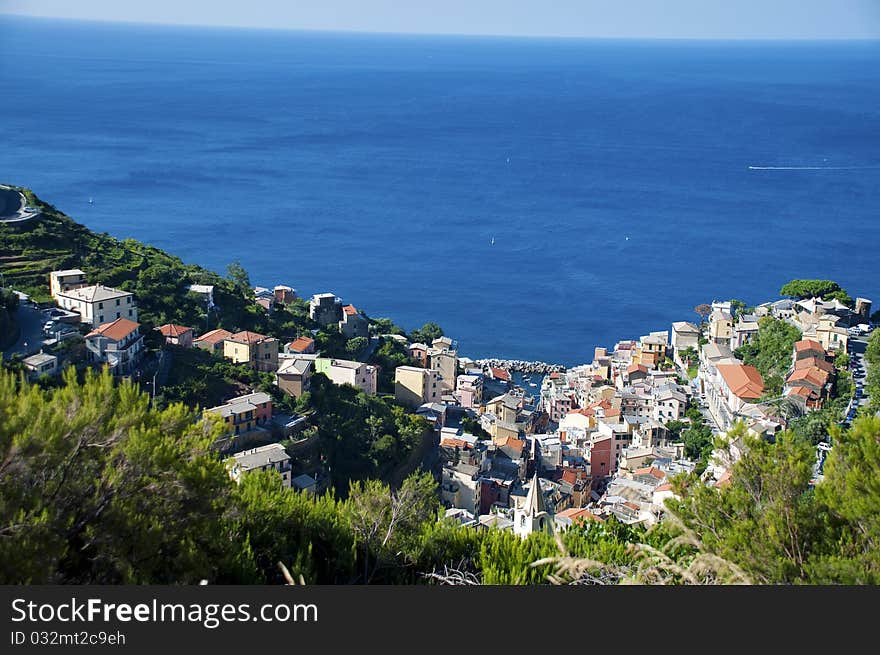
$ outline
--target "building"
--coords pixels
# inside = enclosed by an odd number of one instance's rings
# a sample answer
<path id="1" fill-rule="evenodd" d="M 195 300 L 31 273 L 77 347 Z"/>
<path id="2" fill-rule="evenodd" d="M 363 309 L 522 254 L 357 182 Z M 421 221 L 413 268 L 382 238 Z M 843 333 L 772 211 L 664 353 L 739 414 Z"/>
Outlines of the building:
<path id="1" fill-rule="evenodd" d="M 554 520 L 545 503 L 544 494 L 537 471 L 533 478 L 523 506 L 514 509 L 514 523 L 513 527 L 514 533 L 523 538 L 534 532 L 541 532 L 552 533 Z"/>
<path id="2" fill-rule="evenodd" d="M 749 314 L 742 314 L 735 325 L 731 345 L 731 349 L 735 350 L 752 341 L 758 333 L 759 327 L 758 316 Z"/>
<path id="3" fill-rule="evenodd" d="M 23 359 L 22 362 L 28 372 L 28 380 L 34 380 L 43 375 L 54 375 L 58 370 L 58 358 L 54 355 L 41 352 L 40 353 L 32 355 Z"/>
<path id="4" fill-rule="evenodd" d="M 206 415 L 220 416 L 224 424 L 224 435 L 229 437 L 243 435 L 265 427 L 271 421 L 273 408 L 271 396 L 263 392 L 256 392 L 234 398 L 222 405 L 204 410 Z"/>
<path id="5" fill-rule="evenodd" d="M 281 304 L 288 304 L 294 302 L 297 297 L 295 289 L 285 285 L 276 285 L 273 290 L 274 296 L 274 302 Z"/>
<path id="6" fill-rule="evenodd" d="M 297 398 L 310 389 L 310 383 L 314 365 L 314 360 L 310 358 L 303 358 L 293 357 L 282 360 L 277 371 L 275 373 L 275 382 L 277 386 L 290 396 Z"/>
<path id="7" fill-rule="evenodd" d="M 278 342 L 276 338 L 249 331 L 243 331 L 234 334 L 223 341 L 223 356 L 236 363 L 244 363 L 259 371 L 270 372 L 277 370 L 278 366 Z"/>
<path id="8" fill-rule="evenodd" d="M 481 375 L 462 374 L 457 376 L 456 381 L 456 390 L 455 394 L 461 406 L 473 409 L 478 408 L 482 402 L 483 379 Z"/>
<path id="9" fill-rule="evenodd" d="M 58 292 L 56 300 L 61 308 L 79 313 L 83 322 L 96 328 L 101 325 L 122 318 L 137 323 L 137 309 L 133 294 L 101 285 L 92 286 L 80 287 Z"/>
<path id="10" fill-rule="evenodd" d="M 214 354 L 223 355 L 224 351 L 224 341 L 233 336 L 233 333 L 223 329 L 215 329 L 204 334 L 193 340 L 193 346 L 205 350 Z"/>
<path id="11" fill-rule="evenodd" d="M 209 308 L 214 307 L 214 299 L 213 295 L 214 291 L 214 285 L 209 285 L 193 284 L 188 286 L 189 291 L 200 296 L 205 304 L 205 306 Z"/>
<path id="12" fill-rule="evenodd" d="M 143 337 L 140 333 L 140 324 L 124 318 L 119 318 L 111 322 L 103 324 L 86 335 L 85 343 L 93 362 L 106 363 L 113 375 L 126 375 L 135 370 L 144 354 Z"/>
<path id="13" fill-rule="evenodd" d="M 413 343 L 407 347 L 408 354 L 416 363 L 423 367 L 428 367 L 428 351 L 429 347 L 425 344 L 419 343 Z"/>
<path id="14" fill-rule="evenodd" d="M 441 401 L 443 388 L 440 373 L 436 370 L 407 366 L 400 366 L 395 369 L 395 399 L 400 403 L 412 409 L 416 408 L 426 403 L 432 403 Z"/>
<path id="15" fill-rule="evenodd" d="M 729 312 L 717 309 L 710 314 L 708 336 L 710 342 L 720 345 L 730 346 L 733 336 L 733 320 Z"/>
<path id="16" fill-rule="evenodd" d="M 168 344 L 189 348 L 193 347 L 193 329 L 188 327 L 168 323 L 156 328 L 165 338 L 165 343 Z"/>
<path id="17" fill-rule="evenodd" d="M 692 348 L 696 351 L 699 347 L 699 343 L 700 329 L 695 325 L 689 322 L 676 322 L 672 324 L 672 331 L 671 346 L 675 354 L 688 348 Z"/>
<path id="18" fill-rule="evenodd" d="M 314 360 L 314 372 L 325 374 L 335 385 L 342 385 L 347 384 L 355 387 L 371 395 L 375 395 L 377 388 L 377 379 L 378 371 L 376 367 L 362 362 L 329 358 L 319 357 Z"/>
<path id="19" fill-rule="evenodd" d="M 707 394 L 707 401 L 710 413 L 721 430 L 726 432 L 736 422 L 747 404 L 754 403 L 764 394 L 764 388 L 763 381 L 760 374 L 756 368 L 746 365 L 729 363 L 716 365 L 717 375 Z"/>
<path id="20" fill-rule="evenodd" d="M 87 286 L 85 273 L 79 269 L 68 269 L 66 270 L 54 271 L 50 272 L 50 292 L 52 297 L 56 299 L 59 293 L 81 288 Z"/>
<path id="21" fill-rule="evenodd" d="M 432 341 L 432 346 L 427 350 L 428 368 L 438 371 L 442 379 L 442 384 L 446 390 L 451 391 L 455 388 L 456 378 L 458 363 L 457 351 L 452 348 L 452 341 L 446 337 L 441 337 Z"/>
<path id="22" fill-rule="evenodd" d="M 270 444 L 237 453 L 227 460 L 230 472 L 230 477 L 237 482 L 241 481 L 241 476 L 253 471 L 275 470 L 280 474 L 283 487 L 288 488 L 292 487 L 290 457 L 281 444 Z"/>
<path id="23" fill-rule="evenodd" d="M 331 293 L 314 294 L 310 301 L 309 312 L 310 318 L 323 327 L 336 323 L 337 324 L 343 319 L 343 313 L 341 300 Z"/>
<path id="24" fill-rule="evenodd" d="M 299 336 L 294 341 L 287 343 L 284 347 L 284 354 L 315 354 L 316 350 L 316 343 L 314 339 L 309 337 Z"/>
<path id="25" fill-rule="evenodd" d="M 342 319 L 339 323 L 339 331 L 348 339 L 359 337 L 369 338 L 369 332 L 368 321 L 353 305 L 349 304 L 342 308 Z"/>

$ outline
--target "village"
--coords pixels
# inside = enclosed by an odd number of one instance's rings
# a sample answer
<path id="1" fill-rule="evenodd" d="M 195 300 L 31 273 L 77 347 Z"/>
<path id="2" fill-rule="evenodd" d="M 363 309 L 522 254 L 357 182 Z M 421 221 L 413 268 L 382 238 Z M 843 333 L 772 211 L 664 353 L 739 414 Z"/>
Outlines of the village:
<path id="1" fill-rule="evenodd" d="M 592 361 L 572 368 L 536 362 L 460 357 L 455 340 L 443 335 L 423 344 L 396 333 L 377 334 L 363 312 L 331 293 L 319 293 L 308 299 L 309 317 L 319 328 L 337 330 L 346 340 L 361 339 L 365 346 L 354 360 L 322 355 L 314 338 L 303 335 L 289 341 L 250 331 L 206 330 L 170 323 L 153 328 L 165 346 L 195 349 L 272 376 L 277 393 L 296 400 L 309 392 L 314 376 L 323 375 L 335 385 L 349 385 L 368 395 L 380 394 L 380 367 L 366 360 L 380 342 L 391 339 L 405 349 L 410 363 L 393 369 L 393 402 L 425 420 L 433 433 L 433 468 L 447 519 L 475 529 L 496 528 L 522 535 L 612 518 L 627 524 L 654 525 L 665 513 L 664 501 L 675 494 L 673 479 L 680 473 L 698 473 L 703 484 L 723 487 L 745 446 L 744 435 L 771 439 L 794 419 L 830 406 L 844 406 L 839 423 L 850 421 L 862 399 L 864 337 L 870 330 L 871 300 L 856 298 L 852 309 L 837 300 L 783 298 L 747 308 L 720 301 L 698 307 L 699 322 L 678 321 L 666 329 L 595 349 Z M 42 310 L 51 318 L 43 327 L 45 348 L 22 359 L 31 379 L 56 376 L 67 362 L 51 348 L 69 337 L 83 336 L 85 361 L 96 367 L 106 366 L 113 375 L 142 381 L 154 395 L 163 355 L 151 381 L 142 376 L 141 365 L 148 352 L 134 293 L 93 283 L 79 268 L 50 272 L 48 285 L 56 306 Z M 256 470 L 277 470 L 285 487 L 312 494 L 326 491 L 326 479 L 313 453 L 317 440 L 308 432 L 309 416 L 276 411 L 272 394 L 255 389 L 203 410 L 204 416 L 223 425 L 216 448 L 227 461 L 233 480 Z M 800 335 L 791 348 L 780 393 L 770 393 L 760 371 L 734 354 L 755 341 L 765 319 L 784 322 Z M 267 312 L 298 300 L 291 286 L 254 287 L 253 302 Z M 698 449 L 681 438 L 686 430 L 699 428 L 710 436 Z M 816 480 L 821 479 L 823 457 L 833 446 L 829 437 L 817 444 Z M 211 285 L 189 285 L 208 308 L 215 304 Z M 839 399 L 841 389 L 848 389 L 848 398 Z M 852 384 L 837 384 L 842 376 Z"/>

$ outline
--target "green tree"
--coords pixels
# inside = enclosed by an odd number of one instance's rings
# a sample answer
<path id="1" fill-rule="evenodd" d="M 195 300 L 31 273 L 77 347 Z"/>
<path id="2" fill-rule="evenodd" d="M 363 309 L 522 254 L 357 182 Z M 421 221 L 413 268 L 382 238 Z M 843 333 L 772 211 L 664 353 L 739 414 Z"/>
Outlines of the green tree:
<path id="1" fill-rule="evenodd" d="M 362 550 L 363 575 L 362 582 L 368 584 L 372 581 L 379 567 L 397 559 L 395 555 L 412 547 L 412 543 L 424 523 L 436 520 L 439 507 L 436 482 L 430 474 L 414 474 L 407 478 L 398 490 L 393 491 L 387 486 L 375 480 L 352 483 L 346 505 L 347 514 L 358 545 Z"/>
<path id="2" fill-rule="evenodd" d="M 683 499 L 673 505 L 673 510 L 698 536 L 708 551 L 736 563 L 757 581 L 767 583 L 787 583 L 809 581 L 809 563 L 814 553 L 821 549 L 822 517 L 817 507 L 811 481 L 815 454 L 811 446 L 785 432 L 778 434 L 774 444 L 746 435 L 744 424 L 738 423 L 727 437 L 731 439 L 740 438 L 747 444 L 747 451 L 733 467 L 729 485 L 721 490 L 693 481 L 676 483 Z"/>
<path id="3" fill-rule="evenodd" d="M 0 370 L 0 502 L 0 578 L 5 583 L 78 583 L 127 584 L 196 582 L 202 578 L 213 578 L 229 556 L 217 517 L 226 511 L 231 485 L 223 463 L 210 452 L 213 434 L 180 404 L 158 412 L 149 407 L 148 397 L 127 381 L 117 385 L 107 371 L 98 376 L 88 371 L 80 385 L 72 368 L 65 371 L 63 387 L 46 392 L 16 380 L 12 374 Z"/>
<path id="4" fill-rule="evenodd" d="M 854 304 L 852 299 L 846 291 L 841 288 L 839 284 L 831 280 L 801 279 L 795 279 L 784 285 L 780 290 L 780 295 L 801 299 L 815 297 L 820 297 L 826 300 L 836 299 L 850 307 Z"/>
<path id="5" fill-rule="evenodd" d="M 236 260 L 227 266 L 227 279 L 241 292 L 246 295 L 253 293 L 250 278 L 248 273 L 240 263 Z"/>
<path id="6" fill-rule="evenodd" d="M 750 343 L 744 344 L 733 353 L 746 364 L 753 366 L 759 371 L 764 381 L 765 394 L 774 397 L 781 394 L 785 376 L 791 365 L 794 343 L 802 337 L 799 330 L 785 321 L 768 316 L 759 319 L 759 330 Z"/>
<path id="7" fill-rule="evenodd" d="M 440 326 L 433 322 L 429 322 L 424 324 L 421 328 L 414 330 L 410 333 L 409 337 L 412 342 L 418 342 L 430 345 L 433 340 L 443 336 L 443 331 Z"/>

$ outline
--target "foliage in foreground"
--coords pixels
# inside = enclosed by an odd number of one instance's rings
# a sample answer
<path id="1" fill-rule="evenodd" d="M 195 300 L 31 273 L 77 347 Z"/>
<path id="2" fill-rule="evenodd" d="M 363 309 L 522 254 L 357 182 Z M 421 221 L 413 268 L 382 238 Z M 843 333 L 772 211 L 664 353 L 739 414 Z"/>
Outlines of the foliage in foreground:
<path id="1" fill-rule="evenodd" d="M 880 468 L 880 418 L 859 418 L 849 432 L 836 432 L 823 483 L 810 485 L 814 453 L 808 442 L 783 432 L 774 443 L 746 439 L 750 448 L 734 468 L 729 486 L 720 490 L 691 479 L 678 481 L 682 499 L 673 507 L 674 517 L 649 530 L 615 521 L 588 522 L 553 537 L 538 533 L 524 540 L 506 531 L 472 529 L 440 521 L 435 482 L 429 475 L 415 474 L 393 489 L 372 479 L 352 484 L 344 500 L 331 494 L 316 497 L 281 488 L 278 473 L 251 473 L 236 485 L 211 447 L 216 435 L 181 403 L 157 410 L 130 382 L 116 383 L 109 374 L 87 373 L 82 384 L 70 372 L 61 388 L 43 390 L 6 371 L 0 371 L 0 583 L 192 584 L 204 579 L 218 583 L 283 583 L 281 564 L 308 583 L 419 583 L 465 581 L 487 584 L 595 583 L 878 583 L 880 577 L 880 494 L 876 482 Z"/>

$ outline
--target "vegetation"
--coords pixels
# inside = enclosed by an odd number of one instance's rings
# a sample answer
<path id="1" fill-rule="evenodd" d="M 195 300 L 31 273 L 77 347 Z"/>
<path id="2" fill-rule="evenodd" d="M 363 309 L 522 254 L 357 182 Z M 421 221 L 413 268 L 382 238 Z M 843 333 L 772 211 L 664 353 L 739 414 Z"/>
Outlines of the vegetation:
<path id="1" fill-rule="evenodd" d="M 6 346 L 11 342 L 13 342 L 17 334 L 17 327 L 13 317 L 19 302 L 18 296 L 10 289 L 0 287 L 0 347 Z"/>
<path id="2" fill-rule="evenodd" d="M 871 417 L 857 420 L 848 432 L 836 431 L 833 448 L 825 465 L 825 479 L 812 485 L 815 453 L 811 445 L 788 432 L 779 433 L 773 443 L 749 437 L 741 423 L 735 427 L 732 436 L 741 436 L 749 446 L 747 452 L 733 468 L 729 486 L 720 490 L 700 484 L 693 479 L 677 481 L 683 500 L 673 504 L 673 510 L 696 535 L 708 551 L 736 563 L 754 580 L 762 583 L 877 584 L 880 580 L 880 490 L 875 483 L 880 460 L 880 419 Z"/>
<path id="3" fill-rule="evenodd" d="M 317 428 L 322 452 L 325 456 L 333 485 L 339 495 L 347 493 L 349 481 L 373 478 L 392 479 L 413 453 L 418 453 L 430 425 L 421 417 L 406 413 L 404 409 L 383 398 L 369 395 L 349 385 L 334 385 L 324 374 L 315 374 L 311 380 L 311 389 L 297 401 L 297 410 L 315 409 L 314 421 Z"/>
<path id="4" fill-rule="evenodd" d="M 413 366 L 417 363 L 412 359 L 404 345 L 388 337 L 382 339 L 380 343 L 370 358 L 370 362 L 378 367 L 377 385 L 379 393 L 394 393 L 394 370 L 399 366 Z"/>
<path id="5" fill-rule="evenodd" d="M 868 416 L 873 416 L 880 413 L 880 329 L 875 329 L 869 337 L 864 357 L 867 370 L 864 390 L 868 397 L 867 403 L 861 409 L 862 414 Z"/>
<path id="6" fill-rule="evenodd" d="M 795 279 L 784 285 L 780 290 L 781 295 L 800 299 L 816 297 L 820 297 L 825 300 L 829 300 L 836 299 L 849 307 L 854 307 L 854 302 L 847 292 L 841 288 L 839 284 L 830 280 L 811 280 Z"/>
<path id="7" fill-rule="evenodd" d="M 431 345 L 433 340 L 443 336 L 443 331 L 441 327 L 435 323 L 429 322 L 424 324 L 421 328 L 411 331 L 409 335 L 409 340 L 412 342 L 416 342 Z"/>
<path id="8" fill-rule="evenodd" d="M 802 338 L 799 330 L 785 321 L 768 316 L 759 319 L 759 329 L 753 340 L 737 349 L 734 354 L 746 364 L 756 367 L 763 378 L 766 396 L 771 398 L 781 396 L 786 373 L 791 365 L 794 343 Z"/>

